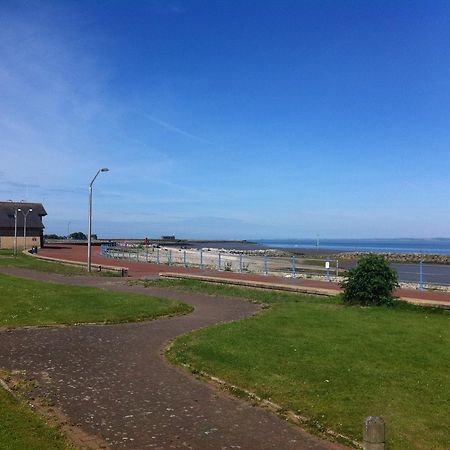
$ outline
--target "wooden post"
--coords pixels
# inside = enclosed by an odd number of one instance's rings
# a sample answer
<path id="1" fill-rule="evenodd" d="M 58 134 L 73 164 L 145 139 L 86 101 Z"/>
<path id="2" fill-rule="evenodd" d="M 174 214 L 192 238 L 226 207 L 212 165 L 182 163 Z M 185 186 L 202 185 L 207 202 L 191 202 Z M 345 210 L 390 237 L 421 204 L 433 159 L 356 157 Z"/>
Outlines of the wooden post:
<path id="1" fill-rule="evenodd" d="M 365 419 L 363 434 L 363 446 L 364 450 L 385 450 L 385 425 L 383 419 L 380 417 L 374 416 L 370 416 Z"/>

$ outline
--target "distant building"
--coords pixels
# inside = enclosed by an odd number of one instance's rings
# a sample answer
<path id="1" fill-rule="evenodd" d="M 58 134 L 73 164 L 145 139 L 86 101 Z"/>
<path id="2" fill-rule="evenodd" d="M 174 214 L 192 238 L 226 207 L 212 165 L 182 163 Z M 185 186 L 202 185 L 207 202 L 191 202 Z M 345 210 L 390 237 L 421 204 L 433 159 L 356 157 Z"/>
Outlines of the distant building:
<path id="1" fill-rule="evenodd" d="M 44 224 L 43 226 L 42 218 L 47 215 L 46 211 L 41 203 L 9 202 L 0 202 L 0 248 L 14 248 L 15 222 L 15 213 L 17 210 L 17 247 L 19 250 L 24 248 L 25 241 L 24 234 L 24 226 L 25 220 L 24 215 L 29 211 L 26 218 L 26 245 L 29 249 L 33 246 L 42 247 L 44 243 L 43 236 Z"/>
<path id="2" fill-rule="evenodd" d="M 161 239 L 164 240 L 174 240 L 176 239 L 175 235 L 167 235 L 165 236 L 161 236 Z"/>

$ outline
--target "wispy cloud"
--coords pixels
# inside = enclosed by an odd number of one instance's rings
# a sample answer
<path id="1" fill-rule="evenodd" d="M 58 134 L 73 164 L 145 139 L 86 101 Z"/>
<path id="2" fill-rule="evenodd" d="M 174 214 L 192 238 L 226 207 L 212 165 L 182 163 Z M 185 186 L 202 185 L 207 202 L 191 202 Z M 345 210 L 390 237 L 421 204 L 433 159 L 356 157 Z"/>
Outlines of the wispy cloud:
<path id="1" fill-rule="evenodd" d="M 139 113 L 144 116 L 156 124 L 171 132 L 176 133 L 191 139 L 208 144 L 212 144 L 211 141 L 201 137 L 188 132 L 169 123 L 161 120 L 150 115 L 143 113 Z"/>
<path id="2" fill-rule="evenodd" d="M 146 2 L 140 7 L 148 8 L 151 13 L 163 15 L 175 15 L 184 14 L 187 10 L 185 5 L 182 2 L 178 1 L 159 0 L 157 1 L 154 0 L 150 2 Z"/>

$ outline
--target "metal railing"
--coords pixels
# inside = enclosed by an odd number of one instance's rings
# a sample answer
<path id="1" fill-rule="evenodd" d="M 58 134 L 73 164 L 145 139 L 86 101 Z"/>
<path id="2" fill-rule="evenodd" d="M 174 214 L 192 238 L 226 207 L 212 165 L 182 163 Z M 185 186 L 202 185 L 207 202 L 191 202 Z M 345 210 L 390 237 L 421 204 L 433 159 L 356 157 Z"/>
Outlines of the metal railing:
<path id="1" fill-rule="evenodd" d="M 326 257 L 306 257 L 302 256 L 282 257 L 273 257 L 266 255 L 250 255 L 233 252 L 218 252 L 206 250 L 169 248 L 149 246 L 129 246 L 125 247 L 102 245 L 101 250 L 103 256 L 131 261 L 145 262 L 172 266 L 198 268 L 204 270 L 214 270 L 239 273 L 252 273 L 297 278 L 307 278 L 338 282 L 342 280 L 347 270 L 339 265 L 339 260 Z M 450 286 L 450 266 L 420 263 L 391 264 L 396 271 L 403 286 L 420 289 L 444 289 Z"/>
<path id="2" fill-rule="evenodd" d="M 157 247 L 111 247 L 104 245 L 101 251 L 103 256 L 131 261 L 163 264 L 171 266 L 186 267 L 241 273 L 255 273 L 267 275 L 275 275 L 296 278 L 319 278 L 328 281 L 337 281 L 345 271 L 339 268 L 339 261 L 335 259 L 307 258 L 295 256 L 291 257 L 272 257 L 265 255 L 260 256 L 221 252 L 215 252 L 200 250 L 191 250 Z"/>

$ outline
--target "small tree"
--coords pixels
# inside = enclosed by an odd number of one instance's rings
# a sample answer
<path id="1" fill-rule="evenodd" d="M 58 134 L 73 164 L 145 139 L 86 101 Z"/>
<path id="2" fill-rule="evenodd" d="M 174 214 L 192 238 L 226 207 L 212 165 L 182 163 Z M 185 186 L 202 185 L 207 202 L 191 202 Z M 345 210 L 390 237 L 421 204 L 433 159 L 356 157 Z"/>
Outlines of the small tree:
<path id="1" fill-rule="evenodd" d="M 75 233 L 71 233 L 69 236 L 70 239 L 79 240 L 86 240 L 87 238 L 87 236 L 82 232 L 73 232 Z"/>
<path id="2" fill-rule="evenodd" d="M 64 239 L 66 238 L 55 234 L 45 234 L 44 237 L 44 239 Z"/>
<path id="3" fill-rule="evenodd" d="M 397 274 L 388 264 L 383 256 L 374 254 L 370 254 L 360 259 L 356 268 L 349 270 L 344 281 L 340 284 L 344 289 L 343 299 L 345 303 L 351 304 L 370 305 L 387 305 L 392 304 L 393 298 L 393 291 L 398 285 Z"/>

